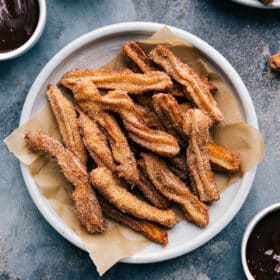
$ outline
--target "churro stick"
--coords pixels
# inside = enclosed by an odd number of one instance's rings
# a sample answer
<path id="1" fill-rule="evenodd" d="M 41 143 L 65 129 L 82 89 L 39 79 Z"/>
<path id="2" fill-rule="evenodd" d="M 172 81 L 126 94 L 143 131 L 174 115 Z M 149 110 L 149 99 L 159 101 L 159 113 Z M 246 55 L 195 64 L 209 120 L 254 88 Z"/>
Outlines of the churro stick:
<path id="1" fill-rule="evenodd" d="M 270 57 L 269 61 L 269 65 L 271 68 L 272 69 L 276 71 L 280 71 L 280 51 Z"/>
<path id="2" fill-rule="evenodd" d="M 74 186 L 74 190 L 72 196 L 75 212 L 78 218 L 85 228 L 91 233 L 102 232 L 106 229 L 107 223 L 103 217 L 101 209 L 95 193 L 91 187 L 88 180 L 88 175 L 85 167 L 75 155 L 67 149 L 62 146 L 60 142 L 42 133 L 35 132 L 33 133 L 28 133 L 24 136 L 29 149 L 35 152 L 40 152 L 48 154 L 56 159 L 66 179 Z"/>
<path id="3" fill-rule="evenodd" d="M 97 123 L 80 110 L 79 111 L 78 123 L 79 125 L 80 131 L 83 137 L 83 141 L 90 155 L 97 165 L 100 167 L 104 166 L 115 172 L 117 171 L 117 167 L 114 161 L 113 156 L 108 143 L 106 137 L 100 129 Z"/>
<path id="4" fill-rule="evenodd" d="M 189 141 L 187 151 L 187 164 L 192 184 L 193 192 L 198 196 L 201 201 L 206 202 L 211 202 L 219 199 L 219 195 L 214 178 L 214 175 L 211 169 L 208 152 L 207 145 L 209 138 L 209 134 L 208 130 L 210 125 L 210 120 L 201 110 L 197 109 L 190 109 L 184 117 L 184 121 L 183 128 L 186 134 L 189 135 Z"/>
<path id="5" fill-rule="evenodd" d="M 174 211 L 170 209 L 166 210 L 162 210 L 155 207 L 139 199 L 134 195 L 121 186 L 113 176 L 112 172 L 108 169 L 104 167 L 94 169 L 90 174 L 90 179 L 92 184 L 97 191 L 106 199 L 121 211 L 129 214 L 135 217 L 149 221 L 157 223 L 170 228 L 176 225 L 176 216 Z"/>
<path id="6" fill-rule="evenodd" d="M 136 73 L 132 73 L 122 72 L 115 70 L 93 69 L 86 69 L 82 70 L 74 70 L 67 73 L 63 76 L 59 83 L 64 86 L 69 88 L 75 84 L 78 79 L 85 79 L 95 84 L 97 88 L 102 89 L 115 90 L 115 89 L 127 91 L 131 94 L 142 94 L 146 92 L 155 91 L 163 91 L 167 90 L 172 87 L 172 82 L 170 78 L 166 73 L 159 71 L 153 71 L 142 74 Z"/>
<path id="7" fill-rule="evenodd" d="M 131 62 L 134 67 L 144 73 L 152 71 L 156 69 L 152 66 L 152 62 L 145 53 L 142 49 L 136 42 L 130 41 L 123 44 L 122 51 L 123 55 Z"/>
<path id="8" fill-rule="evenodd" d="M 83 164 L 86 164 L 87 158 L 87 154 L 78 128 L 76 112 L 73 103 L 65 97 L 57 86 L 50 84 L 46 94 L 48 98 L 53 112 L 57 121 L 61 135 L 62 135 L 63 141 L 68 149 L 75 155 L 80 159 Z"/>
<path id="9" fill-rule="evenodd" d="M 153 224 L 126 214 L 120 211 L 103 198 L 99 196 L 99 199 L 104 215 L 116 221 L 129 227 L 135 231 L 141 233 L 146 237 L 152 241 L 160 244 L 164 246 L 167 245 L 168 241 L 168 235 L 167 231 L 162 230 L 161 228 Z"/>
<path id="10" fill-rule="evenodd" d="M 209 141 L 208 141 L 207 145 L 209 157 L 211 164 L 211 165 L 215 170 L 220 171 L 224 171 L 235 172 L 239 170 L 241 162 L 240 158 L 237 154 L 233 153 L 219 145 L 213 142 Z"/>
<path id="11" fill-rule="evenodd" d="M 166 94 L 161 93 L 154 95 L 152 98 L 153 106 L 155 111 L 169 132 L 177 138 L 181 138 L 186 141 L 186 136 L 184 131 L 183 130 L 183 120 L 182 113 L 180 109 L 179 105 L 175 98 L 170 94 Z"/>

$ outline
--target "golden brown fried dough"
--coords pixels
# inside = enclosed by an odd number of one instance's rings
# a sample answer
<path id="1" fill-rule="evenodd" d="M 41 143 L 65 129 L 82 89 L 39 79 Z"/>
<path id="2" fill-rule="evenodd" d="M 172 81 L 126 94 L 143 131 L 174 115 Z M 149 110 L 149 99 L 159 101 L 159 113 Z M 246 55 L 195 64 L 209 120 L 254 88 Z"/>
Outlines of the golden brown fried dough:
<path id="1" fill-rule="evenodd" d="M 231 152 L 224 148 L 219 145 L 218 145 L 213 142 L 209 141 L 207 144 L 208 151 L 211 164 L 212 167 L 216 170 L 220 171 L 224 171 L 235 172 L 239 170 L 241 162 L 240 157 L 236 154 Z"/>
<path id="2" fill-rule="evenodd" d="M 107 224 L 103 217 L 102 212 L 94 191 L 92 189 L 88 181 L 88 175 L 84 165 L 80 161 L 73 153 L 66 149 L 56 140 L 42 133 L 35 132 L 26 134 L 25 137 L 26 142 L 29 149 L 35 152 L 40 152 L 48 154 L 56 159 L 66 179 L 74 186 L 74 190 L 72 194 L 72 198 L 74 203 L 74 209 L 77 216 L 80 221 L 87 230 L 87 231 L 93 233 L 102 232 L 107 228 Z"/>
<path id="3" fill-rule="evenodd" d="M 180 104 L 179 105 L 179 109 L 182 115 L 184 115 L 188 110 L 192 108 L 192 106 L 189 102 L 185 102 Z"/>
<path id="4" fill-rule="evenodd" d="M 201 201 L 206 202 L 211 202 L 219 199 L 219 193 L 216 186 L 213 173 L 211 169 L 208 152 L 207 145 L 209 141 L 209 134 L 208 130 L 210 125 L 210 120 L 201 110 L 197 109 L 190 109 L 184 117 L 184 121 L 183 128 L 186 134 L 189 135 L 189 144 L 187 150 L 187 163 L 192 184 L 192 188 L 194 193 L 198 196 Z"/>
<path id="5" fill-rule="evenodd" d="M 208 88 L 210 92 L 214 93 L 217 89 L 217 88 L 210 83 L 208 75 L 204 75 L 200 76 L 201 79 Z"/>
<path id="6" fill-rule="evenodd" d="M 143 95 L 133 96 L 134 100 L 139 104 L 148 109 L 151 111 L 153 111 L 152 96 L 151 94 L 145 94 Z"/>
<path id="7" fill-rule="evenodd" d="M 180 154 L 172 158 L 169 158 L 167 162 L 168 167 L 182 180 L 185 182 L 187 180 L 188 176 L 188 169 L 186 163 L 186 158 L 185 153 L 181 152 Z"/>
<path id="8" fill-rule="evenodd" d="M 83 137 L 83 141 L 90 155 L 97 165 L 100 167 L 104 166 L 115 172 L 117 171 L 117 167 L 114 161 L 113 156 L 108 143 L 106 137 L 100 129 L 97 123 L 86 115 L 86 114 L 79 110 L 78 124 L 79 124 L 80 131 Z"/>
<path id="9" fill-rule="evenodd" d="M 95 84 L 99 89 L 118 90 L 123 90 L 135 95 L 142 94 L 146 92 L 155 91 L 163 91 L 167 90 L 172 87 L 172 81 L 166 73 L 159 71 L 153 71 L 142 74 L 136 73 L 131 73 L 120 71 L 115 70 L 95 69 L 85 69 L 81 70 L 74 70 L 67 73 L 63 76 L 59 83 L 64 86 L 69 88 L 75 84 L 78 79 L 84 79 L 89 81 Z"/>
<path id="10" fill-rule="evenodd" d="M 50 103 L 53 112 L 57 121 L 61 135 L 62 135 L 63 141 L 68 149 L 75 155 L 80 159 L 83 164 L 86 164 L 87 158 L 87 154 L 78 128 L 76 112 L 73 104 L 65 97 L 57 86 L 50 84 L 46 93 Z"/>
<path id="11" fill-rule="evenodd" d="M 157 94 L 152 97 L 153 105 L 155 111 L 168 130 L 169 131 L 178 138 L 178 137 L 182 137 L 183 140 L 186 141 L 186 136 L 183 130 L 183 120 L 180 108 L 178 103 L 174 97 L 170 94 L 165 94 L 159 93 L 161 94 Z"/>
<path id="12" fill-rule="evenodd" d="M 153 224 L 126 214 L 120 211 L 103 198 L 99 196 L 99 200 L 104 214 L 108 217 L 114 220 L 131 228 L 136 231 L 141 233 L 146 237 L 152 241 L 160 244 L 164 246 L 167 245 L 168 241 L 168 233 L 157 226 Z"/>
<path id="13" fill-rule="evenodd" d="M 161 45 L 159 45 L 153 49 L 150 54 L 150 58 L 157 64 L 161 66 L 167 74 L 169 74 L 172 78 L 185 87 L 185 93 L 189 99 L 193 102 L 194 105 L 206 113 L 214 122 L 218 122 L 223 120 L 223 116 L 210 92 L 209 87 L 192 68 L 185 64 L 177 57 L 167 48 Z"/>
<path id="14" fill-rule="evenodd" d="M 181 206 L 184 213 L 186 219 L 192 222 L 201 227 L 207 226 L 209 219 L 208 210 L 207 206 L 200 202 L 198 198 L 190 192 L 190 191 L 183 181 L 182 181 L 171 171 L 163 160 L 152 154 L 142 153 L 142 156 L 146 172 L 156 188 L 167 198 L 172 201 L 173 201 Z"/>
<path id="15" fill-rule="evenodd" d="M 119 176 L 125 178 L 131 185 L 135 185 L 139 182 L 139 178 L 136 161 L 134 156 L 129 146 L 126 138 L 124 134 L 118 124 L 115 118 L 110 114 L 102 110 L 101 105 L 101 97 L 95 85 L 89 81 L 81 80 L 70 87 L 74 95 L 75 100 L 79 105 L 82 110 L 91 118 L 95 120 L 105 134 L 109 142 L 112 152 L 113 157 L 117 164 L 117 169 Z"/>
<path id="16" fill-rule="evenodd" d="M 136 103 L 134 103 L 135 109 L 138 111 L 142 118 L 142 119 L 147 127 L 154 129 L 163 130 L 165 129 L 163 125 L 158 116 L 154 112 L 143 106 Z"/>
<path id="17" fill-rule="evenodd" d="M 130 41 L 123 44 L 122 51 L 123 55 L 131 62 L 134 67 L 144 73 L 151 71 L 153 71 L 156 69 L 152 66 L 152 62 L 145 53 L 142 49 L 136 42 Z"/>
<path id="18" fill-rule="evenodd" d="M 140 180 L 137 186 L 137 187 L 147 200 L 153 205 L 158 208 L 163 209 L 167 209 L 170 205 L 168 200 L 163 196 L 161 194 L 153 185 L 152 183 L 147 176 L 143 173 L 141 169 L 141 165 L 139 165 L 139 172 Z"/>
<path id="19" fill-rule="evenodd" d="M 270 57 L 269 61 L 269 65 L 271 68 L 272 69 L 276 71 L 280 71 L 280 51 Z"/>
<path id="20" fill-rule="evenodd" d="M 166 93 L 173 95 L 175 97 L 184 97 L 186 96 L 184 92 L 184 87 L 179 84 L 175 82 L 173 82 L 173 84 L 172 88 L 167 91 Z"/>
<path id="21" fill-rule="evenodd" d="M 174 211 L 170 209 L 168 210 L 162 210 L 155 207 L 139 199 L 134 195 L 118 184 L 112 173 L 109 169 L 103 167 L 94 169 L 90 174 L 90 179 L 92 184 L 97 191 L 106 199 L 121 211 L 128 214 L 132 215 L 138 218 L 157 223 L 170 228 L 176 224 L 176 216 Z"/>
<path id="22" fill-rule="evenodd" d="M 127 94 L 128 93 L 118 90 L 114 90 L 116 91 L 111 91 L 107 94 L 101 97 L 101 101 L 104 108 L 119 113 L 127 130 L 128 130 L 130 138 L 136 143 L 141 146 L 160 155 L 165 156 L 172 156 L 177 155 L 180 149 L 177 140 L 171 135 L 163 131 L 157 130 L 152 129 L 146 126 L 144 121 L 139 113 L 135 107 L 133 102 Z"/>

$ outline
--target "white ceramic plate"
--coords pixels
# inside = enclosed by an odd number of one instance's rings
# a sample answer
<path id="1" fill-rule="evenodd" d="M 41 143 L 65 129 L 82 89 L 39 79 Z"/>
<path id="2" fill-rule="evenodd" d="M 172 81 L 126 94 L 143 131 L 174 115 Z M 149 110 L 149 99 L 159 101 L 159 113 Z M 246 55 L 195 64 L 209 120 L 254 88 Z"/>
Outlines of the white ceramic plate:
<path id="1" fill-rule="evenodd" d="M 95 30 L 82 36 L 71 43 L 61 50 L 58 54 L 54 56 L 41 72 L 33 84 L 28 94 L 21 114 L 20 125 L 24 123 L 46 103 L 45 93 L 47 84 L 51 82 L 57 82 L 61 75 L 69 70 L 76 68 L 89 67 L 99 67 L 115 55 L 120 49 L 123 42 L 129 40 L 137 40 L 146 38 L 163 27 L 163 24 L 143 22 L 128 22 L 108 26 Z M 256 167 L 250 171 L 246 173 L 242 180 L 229 187 L 221 196 L 220 200 L 210 207 L 210 222 L 207 228 L 201 229 L 187 222 L 182 222 L 173 229 L 169 231 L 169 242 L 168 246 L 164 248 L 158 245 L 154 244 L 149 245 L 140 252 L 121 261 L 131 263 L 147 263 L 165 260 L 179 256 L 192 251 L 204 244 L 221 231 L 233 218 L 237 213 L 243 204 L 250 190 L 256 171 Z M 173 27 L 169 27 L 174 34 L 192 44 L 207 56 L 211 65 L 215 70 L 225 81 L 241 104 L 242 109 L 247 122 L 258 129 L 257 119 L 254 107 L 249 94 L 241 79 L 237 73 L 225 58 L 218 52 L 204 41 L 189 33 Z M 39 210 L 45 218 L 58 232 L 72 243 L 82 249 L 85 249 L 79 236 L 61 220 L 38 189 L 27 168 L 21 163 L 22 174 L 28 190 L 34 202 Z"/>
<path id="2" fill-rule="evenodd" d="M 234 2 L 248 6 L 255 7 L 255 8 L 268 9 L 279 9 L 280 7 L 280 0 L 274 0 L 272 4 L 268 5 L 265 5 L 260 2 L 257 0 L 231 0 Z"/>

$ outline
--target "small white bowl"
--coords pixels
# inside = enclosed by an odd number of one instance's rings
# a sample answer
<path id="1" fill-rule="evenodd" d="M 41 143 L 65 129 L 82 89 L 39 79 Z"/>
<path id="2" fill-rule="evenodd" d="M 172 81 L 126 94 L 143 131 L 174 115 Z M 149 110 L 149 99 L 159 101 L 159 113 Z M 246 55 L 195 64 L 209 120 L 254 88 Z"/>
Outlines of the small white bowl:
<path id="1" fill-rule="evenodd" d="M 47 15 L 46 8 L 46 0 L 37 0 L 39 4 L 39 19 L 35 30 L 32 35 L 24 44 L 17 48 L 13 50 L 6 52 L 0 53 L 0 61 L 8 60 L 22 55 L 34 46 L 40 38 L 45 27 L 46 19 Z"/>
<path id="2" fill-rule="evenodd" d="M 270 213 L 274 212 L 280 209 L 280 203 L 276 203 L 260 211 L 251 221 L 247 227 L 243 236 L 241 248 L 241 252 L 242 264 L 244 272 L 248 280 L 254 280 L 254 279 L 249 269 L 247 264 L 246 253 L 246 249 L 248 241 L 249 238 L 256 225 L 266 216 Z"/>

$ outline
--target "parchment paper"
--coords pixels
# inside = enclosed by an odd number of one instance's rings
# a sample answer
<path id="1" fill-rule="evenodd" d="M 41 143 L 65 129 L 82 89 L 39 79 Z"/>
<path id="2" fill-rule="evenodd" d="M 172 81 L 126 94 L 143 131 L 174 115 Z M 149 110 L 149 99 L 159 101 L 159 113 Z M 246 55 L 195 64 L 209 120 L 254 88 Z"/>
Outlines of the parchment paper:
<path id="1" fill-rule="evenodd" d="M 58 139 L 61 139 L 56 122 L 48 104 L 43 110 L 33 115 L 31 119 L 16 130 L 4 140 L 9 150 L 22 162 L 28 166 L 31 173 L 42 194 L 46 197 L 50 204 L 65 223 L 76 231 L 83 241 L 88 252 L 100 275 L 104 273 L 118 261 L 123 258 L 130 256 L 139 251 L 150 242 L 147 239 L 127 228 L 113 222 L 109 221 L 109 227 L 107 233 L 97 234 L 90 234 L 86 232 L 77 219 L 73 211 L 71 200 L 69 195 L 71 188 L 58 168 L 56 163 L 50 158 L 30 152 L 26 147 L 23 137 L 26 132 L 35 131 L 41 131 Z M 257 130 L 245 123 L 238 102 L 230 92 L 226 85 L 218 75 L 214 73 L 208 65 L 206 57 L 196 49 L 189 44 L 174 36 L 167 28 L 163 28 L 148 39 L 139 43 L 147 51 L 151 50 L 156 44 L 164 44 L 169 46 L 175 54 L 195 69 L 200 75 L 208 74 L 210 81 L 217 89 L 215 96 L 217 102 L 224 115 L 225 119 L 222 123 L 212 129 L 212 136 L 215 142 L 241 155 L 241 169 L 239 173 L 234 175 L 215 174 L 218 187 L 220 191 L 224 190 L 229 184 L 241 178 L 245 172 L 249 170 L 263 159 L 265 149 L 263 139 L 261 135 Z M 103 67 L 107 68 L 115 69 L 126 65 L 119 53 L 114 59 Z"/>

